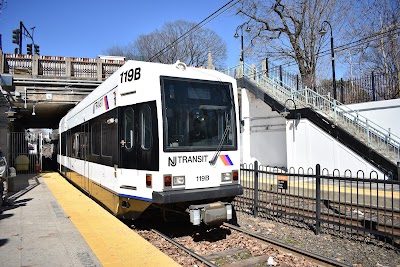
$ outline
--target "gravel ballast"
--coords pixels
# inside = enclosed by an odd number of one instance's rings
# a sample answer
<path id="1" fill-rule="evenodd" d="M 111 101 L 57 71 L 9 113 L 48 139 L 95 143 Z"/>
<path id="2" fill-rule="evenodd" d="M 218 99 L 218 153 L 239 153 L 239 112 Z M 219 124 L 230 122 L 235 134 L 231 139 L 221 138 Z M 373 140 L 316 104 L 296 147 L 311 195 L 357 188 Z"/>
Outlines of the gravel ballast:
<path id="1" fill-rule="evenodd" d="M 292 225 L 262 218 L 255 218 L 248 214 L 241 212 L 237 212 L 238 224 L 243 228 L 253 231 L 271 238 L 288 244 L 332 259 L 359 267 L 379 266 L 400 267 L 400 253 L 399 249 L 388 244 L 375 239 L 358 238 L 347 235 L 340 237 L 334 235 L 321 233 L 317 235 L 309 228 L 293 226 Z"/>

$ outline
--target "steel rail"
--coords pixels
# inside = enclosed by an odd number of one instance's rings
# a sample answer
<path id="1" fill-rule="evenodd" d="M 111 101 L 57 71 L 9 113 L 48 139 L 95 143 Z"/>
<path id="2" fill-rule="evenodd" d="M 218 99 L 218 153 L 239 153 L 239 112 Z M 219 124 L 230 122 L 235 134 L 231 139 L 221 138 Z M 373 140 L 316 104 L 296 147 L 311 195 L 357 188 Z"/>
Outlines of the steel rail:
<path id="1" fill-rule="evenodd" d="M 228 223 L 223 223 L 223 225 L 227 227 L 243 233 L 245 233 L 260 240 L 264 241 L 273 245 L 277 247 L 282 248 L 296 254 L 303 256 L 312 261 L 322 266 L 346 267 L 353 266 L 350 264 L 346 264 L 324 256 L 313 253 L 287 244 L 280 241 L 263 236 L 247 230 L 233 225 Z"/>
<path id="2" fill-rule="evenodd" d="M 198 254 L 182 245 L 171 238 L 165 235 L 157 230 L 153 229 L 151 229 L 151 231 L 157 234 L 166 240 L 179 248 L 183 250 L 191 256 L 197 259 L 208 266 L 213 267 L 217 267 L 217 265 L 216 265 L 210 261 Z"/>

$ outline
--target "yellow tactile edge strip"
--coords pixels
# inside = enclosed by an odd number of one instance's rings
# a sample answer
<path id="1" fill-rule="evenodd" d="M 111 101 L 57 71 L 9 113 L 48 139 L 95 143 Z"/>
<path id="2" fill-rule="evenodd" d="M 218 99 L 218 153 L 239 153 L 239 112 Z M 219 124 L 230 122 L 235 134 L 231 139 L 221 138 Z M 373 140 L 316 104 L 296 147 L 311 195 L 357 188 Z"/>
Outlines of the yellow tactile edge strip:
<path id="1" fill-rule="evenodd" d="M 75 188 L 57 173 L 46 173 L 41 175 L 44 181 L 51 191 L 66 214 L 81 234 L 97 257 L 103 266 L 144 266 L 148 267 L 155 266 L 181 266 L 164 254 L 121 222 L 84 194 Z"/>

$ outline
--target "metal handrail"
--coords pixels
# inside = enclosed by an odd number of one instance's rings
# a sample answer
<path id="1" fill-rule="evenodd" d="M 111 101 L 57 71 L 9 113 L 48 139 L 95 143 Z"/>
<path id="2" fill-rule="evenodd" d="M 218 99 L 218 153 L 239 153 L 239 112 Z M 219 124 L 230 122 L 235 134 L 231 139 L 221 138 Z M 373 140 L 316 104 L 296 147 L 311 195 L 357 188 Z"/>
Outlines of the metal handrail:
<path id="1" fill-rule="evenodd" d="M 275 79 L 271 79 L 267 77 L 261 72 L 257 70 L 255 66 L 240 65 L 236 68 L 245 72 L 239 76 L 248 78 L 256 84 L 259 88 L 275 98 L 278 101 L 283 104 L 286 100 L 290 98 L 295 101 L 297 107 L 301 106 L 310 108 L 332 120 L 335 125 L 340 125 L 345 130 L 354 136 L 375 151 L 395 164 L 400 161 L 400 138 L 396 135 L 391 133 L 390 129 L 385 129 L 372 121 L 334 99 L 330 95 L 324 96 L 306 87 L 301 90 L 297 90 L 281 81 Z"/>

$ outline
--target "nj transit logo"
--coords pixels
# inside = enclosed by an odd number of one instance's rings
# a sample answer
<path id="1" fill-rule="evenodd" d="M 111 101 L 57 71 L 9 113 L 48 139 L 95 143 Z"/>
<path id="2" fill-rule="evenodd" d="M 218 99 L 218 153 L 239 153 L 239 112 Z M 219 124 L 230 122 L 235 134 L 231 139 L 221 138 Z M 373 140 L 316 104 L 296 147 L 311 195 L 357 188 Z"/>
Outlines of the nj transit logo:
<path id="1" fill-rule="evenodd" d="M 105 110 L 108 110 L 109 108 L 108 98 L 107 95 L 102 98 L 98 99 L 93 105 L 93 113 L 94 113 L 99 109 L 103 109 L 104 106 Z"/>
<path id="2" fill-rule="evenodd" d="M 229 156 L 227 155 L 220 155 L 220 158 L 223 162 L 225 166 L 232 166 L 233 164 Z"/>
<path id="3" fill-rule="evenodd" d="M 105 96 L 104 97 L 104 101 L 105 109 L 108 110 L 109 108 L 108 99 L 107 95 Z"/>

